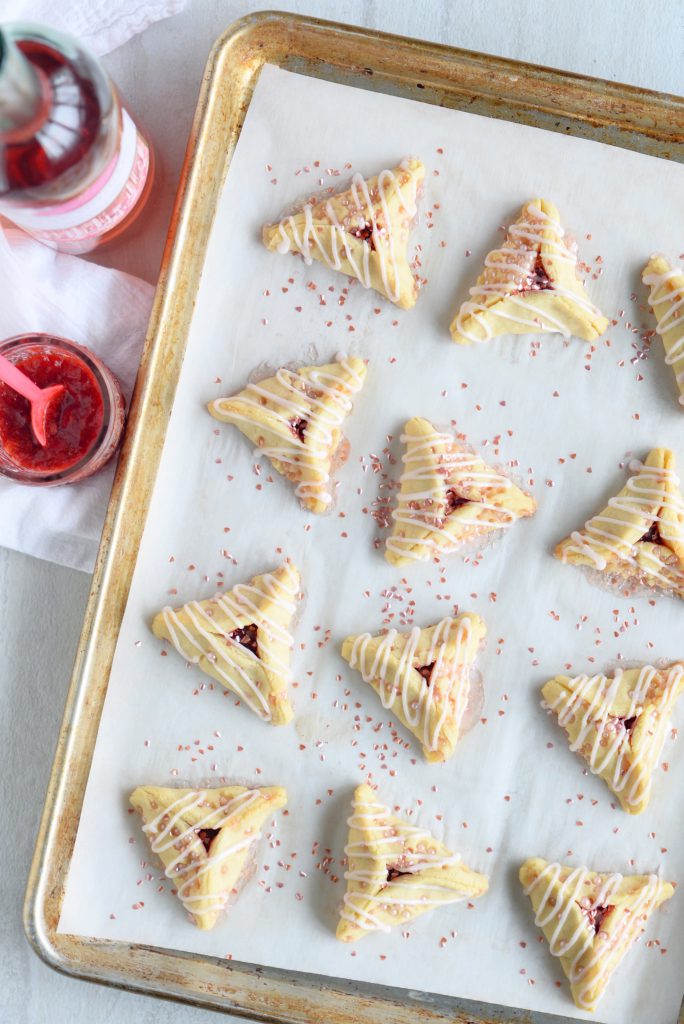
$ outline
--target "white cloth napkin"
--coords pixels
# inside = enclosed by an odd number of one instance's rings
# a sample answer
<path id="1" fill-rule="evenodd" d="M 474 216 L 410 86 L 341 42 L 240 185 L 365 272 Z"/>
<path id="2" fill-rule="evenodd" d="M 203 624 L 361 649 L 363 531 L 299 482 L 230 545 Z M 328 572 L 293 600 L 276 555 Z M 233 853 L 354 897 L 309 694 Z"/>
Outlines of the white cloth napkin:
<path id="1" fill-rule="evenodd" d="M 152 23 L 178 13 L 184 8 L 187 0 L 82 0 L 0 0 L 0 21 L 26 21 L 47 25 L 77 37 L 96 55 L 108 53 L 148 27 Z"/>
<path id="2" fill-rule="evenodd" d="M 75 257 L 58 254 L 9 227 L 0 218 L 0 340 L 28 331 L 48 332 L 68 338 L 95 351 L 120 379 L 128 403 L 134 382 L 153 295 L 153 286 L 116 270 L 105 269 Z M 92 571 L 114 473 L 114 462 L 100 474 L 78 484 L 47 488 L 25 487 L 0 476 L 0 545 L 88 572 Z M 58 0 L 0 0 L 0 21 L 28 20 L 62 29 L 80 38 L 98 56 L 115 48 L 154 22 L 181 11 L 187 0 Z"/>
<path id="3" fill-rule="evenodd" d="M 53 333 L 84 345 L 99 355 L 120 379 L 128 403 L 132 391 L 154 290 L 152 285 L 123 273 L 98 266 L 75 257 L 56 253 L 16 229 L 0 230 L 0 335 L 2 339 L 30 331 Z M 0 545 L 86 571 L 92 571 L 113 478 L 114 462 L 104 471 L 78 484 L 47 488 L 24 486 L 0 476 Z"/>

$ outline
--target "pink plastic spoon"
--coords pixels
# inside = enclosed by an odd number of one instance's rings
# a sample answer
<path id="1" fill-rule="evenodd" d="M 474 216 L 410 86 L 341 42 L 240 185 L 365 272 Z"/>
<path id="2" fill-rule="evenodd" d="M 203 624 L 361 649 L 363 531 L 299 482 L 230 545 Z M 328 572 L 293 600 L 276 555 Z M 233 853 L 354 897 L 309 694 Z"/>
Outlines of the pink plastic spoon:
<path id="1" fill-rule="evenodd" d="M 62 397 L 65 390 L 64 386 L 59 384 L 45 388 L 41 388 L 37 385 L 17 367 L 4 356 L 0 355 L 0 379 L 15 391 L 31 403 L 31 426 L 36 439 L 43 448 L 47 444 L 46 425 L 48 412 L 52 404 Z"/>

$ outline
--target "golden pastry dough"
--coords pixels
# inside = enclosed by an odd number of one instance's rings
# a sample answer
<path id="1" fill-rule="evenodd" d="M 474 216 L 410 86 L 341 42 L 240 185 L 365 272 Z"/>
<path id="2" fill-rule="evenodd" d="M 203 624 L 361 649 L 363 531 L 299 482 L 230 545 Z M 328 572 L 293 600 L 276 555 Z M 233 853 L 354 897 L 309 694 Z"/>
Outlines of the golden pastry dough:
<path id="1" fill-rule="evenodd" d="M 558 717 L 558 722 L 566 731 L 571 743 L 570 749 L 579 753 L 589 765 L 590 770 L 604 780 L 628 813 L 639 814 L 646 808 L 650 798 L 653 777 L 666 736 L 675 703 L 684 690 L 684 664 L 676 663 L 661 671 L 653 666 L 616 671 L 614 676 L 582 675 L 573 678 L 560 674 L 542 687 L 544 702 Z"/>
<path id="2" fill-rule="evenodd" d="M 366 288 L 372 288 L 403 309 L 411 308 L 416 302 L 418 290 L 408 259 L 408 238 L 417 211 L 416 200 L 426 172 L 423 165 L 418 159 L 406 159 L 400 165 L 367 180 L 356 173 L 348 190 L 320 200 L 311 199 L 297 212 L 263 228 L 263 244 L 271 251 L 301 253 L 308 264 L 315 260 L 356 279 Z"/>
<path id="3" fill-rule="evenodd" d="M 642 279 L 644 284 L 650 287 L 649 302 L 657 321 L 656 330 L 662 338 L 666 353 L 666 362 L 673 370 L 680 394 L 679 403 L 684 405 L 684 271 L 671 263 L 663 256 L 653 255 L 643 271 Z"/>
<path id="4" fill-rule="evenodd" d="M 275 376 L 250 384 L 235 396 L 216 400 L 207 407 L 214 418 L 234 425 L 255 444 L 259 452 L 267 456 L 276 470 L 296 485 L 296 493 L 306 508 L 316 513 L 325 513 L 332 499 L 329 488 L 332 465 L 342 441 L 341 424 L 352 408 L 352 396 L 363 388 L 367 368 L 363 360 L 355 357 L 340 358 L 337 363 L 303 367 L 296 371 L 281 368 Z"/>
<path id="5" fill-rule="evenodd" d="M 348 865 L 345 875 L 347 886 L 336 935 L 342 942 L 352 942 L 377 929 L 388 933 L 392 927 L 406 924 L 421 914 L 442 905 L 480 896 L 488 890 L 488 878 L 472 870 L 427 831 L 408 824 L 379 802 L 370 786 L 364 784 L 357 787 L 354 794 L 346 854 Z"/>
<path id="6" fill-rule="evenodd" d="M 289 630 L 296 608 L 296 597 L 299 587 L 299 572 L 289 560 L 272 573 L 256 576 L 248 584 L 239 584 L 227 593 L 217 593 L 213 599 L 190 602 L 177 609 L 166 607 L 153 619 L 152 630 L 157 637 L 170 641 L 180 655 L 231 691 L 263 720 L 275 725 L 286 724 L 294 716 L 288 693 L 290 678 L 290 651 L 294 641 Z"/>
<path id="7" fill-rule="evenodd" d="M 131 794 L 130 803 L 142 817 L 143 827 L 152 849 L 163 862 L 165 872 L 175 888 L 176 893 L 198 928 L 208 930 L 215 926 L 246 866 L 251 848 L 261 835 L 261 827 L 266 819 L 287 802 L 287 792 L 281 787 L 249 789 L 240 785 L 200 790 L 140 786 Z"/>
<path id="8" fill-rule="evenodd" d="M 640 875 L 600 874 L 583 867 L 574 868 L 534 858 L 523 863 L 519 873 L 520 881 L 535 910 L 535 922 L 543 931 L 553 955 L 559 957 L 563 970 L 570 982 L 572 995 L 576 1006 L 585 1011 L 593 1011 L 622 959 L 644 930 L 651 912 L 674 894 L 673 886 L 654 875 Z"/>
<path id="9" fill-rule="evenodd" d="M 493 530 L 508 527 L 519 518 L 532 515 L 536 508 L 534 499 L 515 486 L 511 480 L 496 472 L 464 446 L 457 444 L 452 435 L 439 433 L 429 421 L 414 417 L 407 422 L 401 441 L 406 445 L 397 507 L 393 511 L 393 529 L 386 543 L 385 558 L 393 565 L 402 566 L 414 561 L 424 561 L 434 556 L 451 553 L 463 543 Z"/>
<path id="10" fill-rule="evenodd" d="M 464 613 L 454 618 L 445 618 L 436 625 L 421 629 L 417 627 L 404 634 L 392 629 L 374 638 L 368 633 L 348 637 L 342 645 L 341 656 L 358 670 L 379 696 L 384 707 L 392 712 L 422 744 L 424 757 L 431 762 L 443 762 L 451 757 L 459 738 L 471 687 L 471 670 L 486 632 L 484 620 L 477 615 Z"/>
<path id="11" fill-rule="evenodd" d="M 588 341 L 596 340 L 608 328 L 608 321 L 589 299 L 578 273 L 576 244 L 568 242 L 556 208 L 549 200 L 533 199 L 524 206 L 517 221 L 509 228 L 502 247 L 487 254 L 484 269 L 470 293 L 471 298 L 462 305 L 451 326 L 451 338 L 459 344 L 481 343 L 503 334 L 521 334 L 557 332 L 566 337 L 573 335 Z"/>
<path id="12" fill-rule="evenodd" d="M 586 566 L 607 575 L 614 584 L 629 591 L 641 586 L 666 590 L 684 599 L 684 503 L 675 469 L 675 456 L 669 449 L 658 448 L 651 451 L 644 463 L 631 463 L 634 474 L 616 497 L 611 498 L 606 508 L 587 522 L 582 530 L 574 532 L 556 546 L 555 556 L 565 563 Z"/>

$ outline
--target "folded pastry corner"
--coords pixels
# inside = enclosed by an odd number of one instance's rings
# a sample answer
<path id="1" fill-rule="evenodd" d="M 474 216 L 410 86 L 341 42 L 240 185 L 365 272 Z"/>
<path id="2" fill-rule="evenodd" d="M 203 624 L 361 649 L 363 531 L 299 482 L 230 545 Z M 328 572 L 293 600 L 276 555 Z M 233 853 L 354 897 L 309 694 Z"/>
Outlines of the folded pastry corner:
<path id="1" fill-rule="evenodd" d="M 666 353 L 665 362 L 672 367 L 680 394 L 679 403 L 684 406 L 684 269 L 668 261 L 666 257 L 656 254 L 651 257 L 643 271 L 642 278 L 644 284 L 650 288 L 648 300 L 656 320 L 656 331 L 661 336 Z"/>
<path id="2" fill-rule="evenodd" d="M 247 788 L 241 785 L 199 790 L 140 786 L 130 796 L 130 804 L 142 816 L 143 828 L 153 852 L 159 857 L 178 897 L 199 929 L 208 930 L 214 928 L 244 873 L 251 849 L 261 836 L 261 827 L 268 817 L 287 803 L 287 793 L 283 787 Z"/>
<path id="3" fill-rule="evenodd" d="M 535 500 L 515 485 L 510 479 L 495 471 L 478 456 L 456 441 L 452 435 L 438 432 L 428 420 L 416 417 L 407 422 L 401 439 L 406 448 L 402 458 L 403 468 L 397 505 L 392 514 L 393 524 L 391 534 L 387 539 L 385 557 L 390 564 L 401 566 L 442 554 L 450 554 L 464 543 L 492 531 L 508 527 L 520 518 L 532 515 L 536 508 Z"/>
<path id="4" fill-rule="evenodd" d="M 415 827 L 396 816 L 379 801 L 369 785 L 361 784 L 354 792 L 348 839 L 345 850 L 348 866 L 345 876 L 347 884 L 336 935 L 341 942 L 353 942 L 376 930 L 389 932 L 392 927 L 406 924 L 418 916 L 441 905 L 479 897 L 488 890 L 488 877 L 472 870 L 426 830 Z"/>
<path id="5" fill-rule="evenodd" d="M 352 356 L 340 357 L 335 363 L 300 367 L 296 372 L 283 367 L 272 377 L 252 383 L 236 395 L 211 402 L 207 408 L 215 419 L 235 425 L 256 447 L 258 452 L 267 456 L 276 470 L 296 485 L 296 493 L 305 507 L 317 514 L 325 512 L 331 503 L 330 480 L 334 463 L 340 452 L 343 440 L 342 423 L 353 407 L 353 397 L 363 386 L 367 370 L 364 360 Z"/>
<path id="6" fill-rule="evenodd" d="M 471 689 L 471 670 L 486 633 L 485 622 L 479 615 L 464 613 L 452 618 L 446 618 L 435 625 L 402 633 L 392 629 L 374 637 L 367 633 L 348 637 L 342 644 L 341 655 L 377 693 L 384 707 L 392 712 L 421 743 L 425 758 L 430 762 L 444 762 L 452 756 L 461 734 Z"/>
<path id="7" fill-rule="evenodd" d="M 617 496 L 610 499 L 606 508 L 587 522 L 583 529 L 574 532 L 558 544 L 554 553 L 561 562 L 584 566 L 607 575 L 616 586 L 632 591 L 641 586 L 663 590 L 684 599 L 684 502 L 675 468 L 675 455 L 667 448 L 656 448 L 650 452 L 644 463 L 633 461 L 630 466 L 634 473 Z"/>
<path id="8" fill-rule="evenodd" d="M 485 259 L 485 265 L 467 301 L 463 303 L 450 327 L 452 339 L 459 344 L 481 343 L 503 334 L 559 333 L 566 337 L 574 336 L 592 342 L 606 332 L 609 322 L 590 300 L 578 273 L 577 244 L 568 240 L 555 205 L 546 199 L 533 199 L 524 206 L 517 221 L 509 227 L 501 248 L 491 251 Z"/>
<path id="9" fill-rule="evenodd" d="M 556 714 L 570 741 L 570 749 L 579 753 L 587 763 L 592 773 L 603 779 L 629 814 L 640 814 L 647 806 L 651 795 L 652 783 L 676 701 L 684 691 L 684 663 L 677 661 L 664 670 L 648 665 L 638 668 L 616 670 L 613 676 L 600 675 L 556 676 L 542 687 L 543 704 Z"/>
<path id="10" fill-rule="evenodd" d="M 535 915 L 535 924 L 542 929 L 553 955 L 559 957 L 562 968 L 569 981 L 574 1002 L 582 1010 L 593 1012 L 620 962 L 645 929 L 651 913 L 674 894 L 674 886 L 654 875 L 601 874 L 584 867 L 574 868 L 532 857 L 522 865 L 518 876 L 525 893 L 529 896 Z"/>
<path id="11" fill-rule="evenodd" d="M 290 679 L 290 653 L 294 642 L 289 630 L 296 608 L 296 597 L 299 590 L 299 574 L 295 564 L 288 560 L 273 572 L 255 576 L 249 583 L 236 585 L 233 589 L 206 600 L 192 601 L 175 610 L 168 605 L 154 617 L 151 629 L 156 636 L 169 642 L 186 661 L 197 664 L 200 670 L 237 695 L 241 701 L 263 720 L 275 725 L 287 724 L 293 716 L 288 690 Z"/>
<path id="12" fill-rule="evenodd" d="M 407 158 L 392 170 L 385 170 L 366 180 L 359 174 L 354 175 L 349 189 L 323 198 L 313 197 L 294 213 L 273 224 L 264 225 L 262 234 L 263 244 L 271 251 L 300 253 L 309 265 L 314 259 L 361 282 L 364 288 L 372 288 L 404 310 L 411 308 L 417 300 L 418 286 L 409 263 L 408 244 L 411 227 L 417 212 L 417 200 L 425 175 L 425 167 L 419 159 Z"/>

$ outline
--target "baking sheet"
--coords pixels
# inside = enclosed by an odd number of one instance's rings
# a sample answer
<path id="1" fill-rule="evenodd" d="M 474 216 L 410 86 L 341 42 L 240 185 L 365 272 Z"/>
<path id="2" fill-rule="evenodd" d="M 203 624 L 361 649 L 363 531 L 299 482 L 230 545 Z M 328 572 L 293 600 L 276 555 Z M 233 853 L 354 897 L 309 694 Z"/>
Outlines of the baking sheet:
<path id="1" fill-rule="evenodd" d="M 682 606 L 669 598 L 623 600 L 551 558 L 552 547 L 623 485 L 625 460 L 667 443 L 683 458 L 681 411 L 657 340 L 647 361 L 635 325 L 648 324 L 639 272 L 653 248 L 675 253 L 684 171 L 681 166 L 580 140 L 305 78 L 267 66 L 261 74 L 217 213 L 174 409 L 114 663 L 58 930 L 175 948 L 247 961 L 585 1017 L 575 1009 L 516 881 L 519 862 L 532 854 L 625 873 L 658 869 L 675 881 L 684 876 L 684 849 L 677 842 L 683 800 L 684 762 L 669 739 L 649 809 L 636 820 L 611 807 L 610 793 L 568 749 L 563 733 L 538 707 L 538 687 L 557 671 L 678 655 Z M 487 548 L 480 559 L 452 555 L 443 566 L 389 567 L 375 544 L 383 534 L 372 512 L 388 493 L 385 475 L 396 476 L 401 426 L 413 414 L 460 433 L 537 496 L 539 511 Z M 286 554 L 299 564 L 307 596 L 295 637 L 295 723 L 276 732 L 151 637 L 147 625 L 160 606 L 206 596 L 276 566 Z M 421 156 L 428 170 L 414 250 L 427 283 L 415 309 L 406 313 L 321 266 L 264 251 L 259 227 L 298 197 L 393 164 L 409 153 Z M 328 360 L 342 349 L 370 359 L 368 380 L 345 430 L 351 444 L 332 515 L 319 519 L 301 511 L 288 484 L 264 463 L 257 474 L 250 445 L 235 429 L 215 423 L 203 409 L 208 400 L 238 390 L 259 363 Z M 287 785 L 291 801 L 258 850 L 256 875 L 223 924 L 208 934 L 190 926 L 127 807 L 128 793 L 139 783 L 204 785 L 223 781 Z M 589 266 L 590 295 L 618 325 L 595 348 L 550 336 L 500 340 L 467 350 L 450 343 L 447 323 L 521 203 L 537 194 L 553 199 Z M 344 635 L 398 622 L 413 600 L 417 625 L 429 624 L 458 606 L 485 615 L 489 641 L 479 663 L 486 687 L 483 717 L 445 766 L 427 766 L 410 736 L 394 729 L 374 694 L 337 654 Z M 354 785 L 370 773 L 384 801 L 403 810 L 490 876 L 491 891 L 471 908 L 461 903 L 425 915 L 408 927 L 409 938 L 378 933 L 349 948 L 334 940 L 349 803 Z M 595 1020 L 661 1024 L 675 1020 L 682 996 L 683 932 L 677 896 L 661 910 L 602 1001 Z"/>

